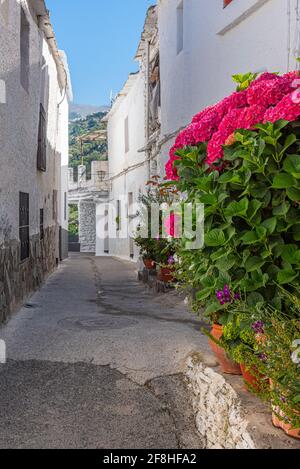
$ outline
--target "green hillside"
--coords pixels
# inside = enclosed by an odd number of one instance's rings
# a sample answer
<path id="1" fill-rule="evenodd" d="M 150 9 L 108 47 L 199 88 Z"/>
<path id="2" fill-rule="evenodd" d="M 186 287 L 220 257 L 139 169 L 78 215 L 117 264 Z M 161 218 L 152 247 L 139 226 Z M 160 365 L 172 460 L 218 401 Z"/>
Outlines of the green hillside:
<path id="1" fill-rule="evenodd" d="M 86 118 L 75 120 L 71 120 L 69 124 L 70 146 L 69 166 L 75 168 L 81 164 L 81 153 L 80 142 L 77 141 L 78 137 L 92 131 L 106 129 L 106 124 L 101 122 L 101 121 L 106 114 L 104 111 L 87 116 Z M 86 142 L 83 147 L 83 162 L 87 167 L 89 171 L 91 162 L 97 160 L 107 160 L 107 142 Z"/>

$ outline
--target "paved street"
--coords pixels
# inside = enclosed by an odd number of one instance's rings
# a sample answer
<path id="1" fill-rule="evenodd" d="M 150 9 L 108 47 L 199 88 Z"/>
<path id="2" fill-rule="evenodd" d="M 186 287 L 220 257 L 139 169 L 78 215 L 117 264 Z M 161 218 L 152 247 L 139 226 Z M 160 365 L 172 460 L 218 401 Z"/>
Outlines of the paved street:
<path id="1" fill-rule="evenodd" d="M 199 332 L 200 325 L 194 316 L 187 312 L 183 302 L 174 293 L 157 295 L 136 281 L 135 264 L 110 258 L 97 258 L 80 254 L 71 256 L 50 278 L 42 290 L 33 295 L 28 302 L 0 331 L 0 338 L 7 342 L 8 363 L 0 366 L 0 448 L 193 448 L 202 447 L 195 428 L 193 415 L 182 373 L 186 357 L 206 340 Z"/>

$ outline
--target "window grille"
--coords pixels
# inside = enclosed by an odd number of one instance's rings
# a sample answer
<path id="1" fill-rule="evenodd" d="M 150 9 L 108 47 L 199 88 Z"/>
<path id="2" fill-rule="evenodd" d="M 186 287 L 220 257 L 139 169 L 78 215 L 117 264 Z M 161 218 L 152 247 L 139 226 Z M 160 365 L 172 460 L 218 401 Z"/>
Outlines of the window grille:
<path id="1" fill-rule="evenodd" d="M 21 192 L 19 194 L 19 227 L 20 249 L 20 258 L 21 262 L 29 258 L 29 251 L 30 253 L 29 244 L 29 194 Z"/>

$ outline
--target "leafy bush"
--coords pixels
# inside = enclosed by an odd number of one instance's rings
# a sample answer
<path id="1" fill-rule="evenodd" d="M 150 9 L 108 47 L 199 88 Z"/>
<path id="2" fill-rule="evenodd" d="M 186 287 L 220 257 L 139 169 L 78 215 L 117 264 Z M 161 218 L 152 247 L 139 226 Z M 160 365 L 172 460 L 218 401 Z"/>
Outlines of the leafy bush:
<path id="1" fill-rule="evenodd" d="M 180 157 L 175 163 L 180 179 L 175 184 L 179 190 L 188 194 L 188 200 L 205 204 L 205 248 L 200 251 L 180 251 L 181 264 L 180 271 L 182 280 L 196 288 L 196 308 L 209 302 L 207 313 L 224 310 L 215 297 L 216 290 L 221 289 L 227 283 L 236 291 L 241 291 L 245 296 L 249 305 L 266 302 L 280 309 L 281 303 L 278 285 L 299 285 L 300 261 L 300 162 L 297 129 L 285 121 L 279 121 L 274 124 L 257 125 L 257 130 L 251 131 L 242 130 L 235 133 L 235 141 L 232 145 L 225 147 L 225 154 L 221 166 L 208 167 L 205 163 L 205 145 L 186 148 L 177 152 Z"/>
<path id="2" fill-rule="evenodd" d="M 147 185 L 147 190 L 145 194 L 141 194 L 139 201 L 141 209 L 139 214 L 140 218 L 140 222 L 136 232 L 134 240 L 136 244 L 140 249 L 140 253 L 144 259 L 150 259 L 161 265 L 167 265 L 169 260 L 175 253 L 175 244 L 172 237 L 166 237 L 164 231 L 164 221 L 162 218 L 162 212 L 160 212 L 159 227 L 159 232 L 153 239 L 151 213 L 151 208 L 152 204 L 156 204 L 161 207 L 164 204 L 171 205 L 177 192 L 161 187 L 157 181 L 158 177 L 154 177 Z M 145 232 L 147 232 L 148 236 L 144 237 Z"/>

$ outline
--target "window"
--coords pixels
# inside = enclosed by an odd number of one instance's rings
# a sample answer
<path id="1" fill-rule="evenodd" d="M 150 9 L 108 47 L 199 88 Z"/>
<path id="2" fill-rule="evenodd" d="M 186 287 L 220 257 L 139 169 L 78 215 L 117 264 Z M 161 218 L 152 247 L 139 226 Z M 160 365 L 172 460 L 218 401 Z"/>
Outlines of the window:
<path id="1" fill-rule="evenodd" d="M 52 217 L 55 222 L 57 221 L 57 217 L 58 213 L 57 214 L 58 202 L 58 192 L 57 190 L 53 190 L 52 201 Z"/>
<path id="2" fill-rule="evenodd" d="M 98 173 L 98 180 L 101 182 L 103 182 L 105 178 L 106 174 L 105 171 L 100 171 L 96 172 Z"/>
<path id="3" fill-rule="evenodd" d="M 46 155 L 47 151 L 46 126 L 46 113 L 41 103 L 40 105 L 39 125 L 38 136 L 38 142 L 37 163 L 37 169 L 38 169 L 45 172 L 46 170 Z"/>
<path id="4" fill-rule="evenodd" d="M 29 258 L 29 194 L 27 193 L 19 192 L 19 228 L 20 250 L 20 261 L 22 262 L 28 258 Z"/>
<path id="5" fill-rule="evenodd" d="M 5 24 L 8 25 L 9 19 L 9 0 L 0 0 L 0 13 L 3 19 Z"/>
<path id="6" fill-rule="evenodd" d="M 177 54 L 178 54 L 183 50 L 184 44 L 184 4 L 183 0 L 182 0 L 177 8 Z"/>
<path id="7" fill-rule="evenodd" d="M 124 126 L 125 140 L 125 153 L 128 153 L 130 148 L 129 135 L 129 120 L 128 115 L 125 120 Z"/>
<path id="8" fill-rule="evenodd" d="M 22 7 L 21 9 L 20 44 L 20 78 L 21 84 L 26 91 L 29 92 L 29 76 L 30 60 L 29 56 L 30 44 L 30 26 L 26 16 L 26 14 Z"/>
<path id="9" fill-rule="evenodd" d="M 229 5 L 232 1 L 233 0 L 224 0 L 224 8 Z"/>
<path id="10" fill-rule="evenodd" d="M 44 209 L 40 209 L 40 240 L 43 240 L 44 238 Z"/>

